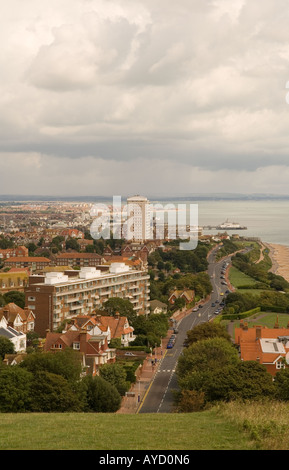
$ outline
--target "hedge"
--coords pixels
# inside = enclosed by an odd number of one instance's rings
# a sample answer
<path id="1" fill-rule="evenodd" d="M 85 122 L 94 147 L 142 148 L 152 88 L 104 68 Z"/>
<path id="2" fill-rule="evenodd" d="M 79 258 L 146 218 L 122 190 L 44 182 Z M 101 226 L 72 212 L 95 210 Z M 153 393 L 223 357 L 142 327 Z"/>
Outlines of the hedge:
<path id="1" fill-rule="evenodd" d="M 222 315 L 222 320 L 230 320 L 243 319 L 260 312 L 261 311 L 261 307 L 257 307 L 255 308 L 239 314 L 226 314 Z"/>

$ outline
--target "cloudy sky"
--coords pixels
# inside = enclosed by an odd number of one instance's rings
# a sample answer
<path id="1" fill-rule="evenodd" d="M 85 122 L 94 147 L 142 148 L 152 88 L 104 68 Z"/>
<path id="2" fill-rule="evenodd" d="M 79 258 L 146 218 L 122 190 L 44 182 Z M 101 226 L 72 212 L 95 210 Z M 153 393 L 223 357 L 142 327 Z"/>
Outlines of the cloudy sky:
<path id="1" fill-rule="evenodd" d="M 71 195 L 124 195 L 137 193 L 169 196 L 194 193 L 228 192 L 289 194 L 289 9 L 287 0 L 142 0 L 10 0 L 1 8 L 0 91 L 0 194 Z"/>

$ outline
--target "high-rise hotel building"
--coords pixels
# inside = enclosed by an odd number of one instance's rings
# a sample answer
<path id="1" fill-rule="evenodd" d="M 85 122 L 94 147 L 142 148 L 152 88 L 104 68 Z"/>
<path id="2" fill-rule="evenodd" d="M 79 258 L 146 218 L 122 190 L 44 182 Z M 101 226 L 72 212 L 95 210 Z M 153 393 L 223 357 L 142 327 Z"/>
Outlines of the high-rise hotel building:
<path id="1" fill-rule="evenodd" d="M 35 330 L 41 337 L 45 336 L 47 329 L 54 331 L 66 320 L 81 314 L 90 315 L 96 309 L 101 308 L 104 302 L 112 297 L 118 297 L 129 300 L 138 315 L 149 314 L 149 295 L 150 289 L 149 276 L 146 270 L 132 268 L 123 263 L 111 263 L 106 272 L 99 270 L 94 267 L 84 267 L 77 271 L 51 272 L 41 275 L 32 275 L 29 279 L 29 285 L 25 290 L 26 304 L 36 315 Z"/>
<path id="2" fill-rule="evenodd" d="M 149 200 L 145 197 L 137 195 L 127 198 L 127 216 L 129 221 L 128 226 L 126 238 L 130 240 L 142 242 L 152 239 L 151 224 L 151 215 L 150 204 Z"/>

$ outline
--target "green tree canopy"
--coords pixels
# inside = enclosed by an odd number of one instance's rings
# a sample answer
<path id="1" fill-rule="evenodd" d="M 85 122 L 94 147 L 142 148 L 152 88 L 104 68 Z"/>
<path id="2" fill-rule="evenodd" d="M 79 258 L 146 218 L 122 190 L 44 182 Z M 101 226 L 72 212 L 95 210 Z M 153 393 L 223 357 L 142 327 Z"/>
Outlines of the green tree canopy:
<path id="1" fill-rule="evenodd" d="M 19 366 L 33 373 L 44 371 L 60 375 L 67 380 L 71 382 L 77 382 L 79 379 L 82 371 L 81 358 L 80 353 L 69 348 L 68 348 L 63 351 L 54 353 L 48 352 L 34 352 L 26 356 Z"/>
<path id="2" fill-rule="evenodd" d="M 10 339 L 3 336 L 0 336 L 0 359 L 3 360 L 5 356 L 5 354 L 14 354 L 15 350 L 14 345 Z"/>
<path id="3" fill-rule="evenodd" d="M 114 363 L 112 364 L 107 364 L 103 365 L 100 369 L 100 376 L 112 385 L 114 385 L 118 391 L 121 396 L 123 396 L 130 386 L 130 383 L 126 381 L 127 375 L 126 371 L 123 366 L 119 364 Z"/>
<path id="4" fill-rule="evenodd" d="M 230 365 L 235 364 L 239 361 L 237 350 L 226 339 L 217 337 L 215 338 L 211 338 L 199 341 L 193 344 L 185 350 L 178 360 L 177 373 L 180 380 L 185 378 L 189 374 L 194 371 L 201 372 L 205 372 L 209 370 L 213 370 L 222 369 Z"/>
<path id="5" fill-rule="evenodd" d="M 29 411 L 31 406 L 31 386 L 33 375 L 29 372 L 27 370 L 21 369 L 17 366 L 2 366 L 0 369 L 0 412 L 10 412 L 12 413 Z"/>
<path id="6" fill-rule="evenodd" d="M 90 374 L 83 379 L 83 384 L 86 389 L 86 403 L 87 411 L 97 412 L 102 413 L 111 413 L 116 412 L 119 408 L 121 404 L 121 397 L 115 386 L 109 383 L 101 377 L 97 376 L 93 377 Z"/>
<path id="7" fill-rule="evenodd" d="M 117 312 L 121 316 L 125 316 L 128 318 L 129 322 L 133 321 L 136 317 L 137 316 L 133 308 L 133 305 L 129 300 L 116 297 L 112 297 L 106 301 L 103 305 L 103 310 L 109 315 L 114 317 Z"/>
<path id="8" fill-rule="evenodd" d="M 188 344 L 190 345 L 200 340 L 208 339 L 210 338 L 221 337 L 231 342 L 231 338 L 229 334 L 224 326 L 217 323 L 211 322 L 203 323 L 196 326 L 191 330 L 190 329 L 187 333 Z"/>

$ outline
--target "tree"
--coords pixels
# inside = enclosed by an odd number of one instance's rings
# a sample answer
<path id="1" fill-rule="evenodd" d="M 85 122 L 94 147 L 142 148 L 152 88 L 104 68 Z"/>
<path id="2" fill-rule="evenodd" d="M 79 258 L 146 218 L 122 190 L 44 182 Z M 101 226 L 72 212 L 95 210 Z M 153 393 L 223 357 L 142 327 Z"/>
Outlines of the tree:
<path id="1" fill-rule="evenodd" d="M 0 336 L 0 358 L 3 360 L 5 356 L 5 354 L 14 354 L 15 350 L 14 345 L 11 340 L 3 336 Z"/>
<path id="2" fill-rule="evenodd" d="M 67 250 L 70 249 L 74 250 L 78 252 L 80 251 L 80 247 L 79 244 L 76 239 L 72 238 L 68 238 L 66 242 L 66 248 Z"/>
<path id="3" fill-rule="evenodd" d="M 133 308 L 133 305 L 129 300 L 116 297 L 112 297 L 106 301 L 103 305 L 103 309 L 108 315 L 113 316 L 117 313 L 121 316 L 126 316 L 130 322 L 137 316 Z"/>
<path id="4" fill-rule="evenodd" d="M 127 374 L 123 366 L 119 364 L 104 364 L 100 369 L 100 377 L 101 377 L 111 384 L 115 386 L 121 396 L 123 396 L 130 386 L 130 383 L 126 381 Z"/>
<path id="5" fill-rule="evenodd" d="M 10 303 L 14 303 L 21 308 L 24 309 L 25 305 L 25 295 L 23 292 L 13 291 L 9 291 L 3 295 L 6 304 Z"/>
<path id="6" fill-rule="evenodd" d="M 209 339 L 198 341 L 186 349 L 180 357 L 178 361 L 177 369 L 177 373 L 179 377 L 179 380 L 183 379 L 189 374 L 194 371 L 201 372 L 205 372 L 209 370 L 213 370 L 222 369 L 232 364 L 236 364 L 239 360 L 237 351 L 225 338 L 209 338 Z"/>
<path id="7" fill-rule="evenodd" d="M 74 391 L 70 382 L 60 375 L 45 371 L 39 371 L 34 374 L 31 386 L 31 407 L 33 412 L 65 412 L 72 411 L 74 412 L 82 410 L 83 405 Z"/>
<path id="8" fill-rule="evenodd" d="M 2 366 L 0 369 L 0 412 L 13 413 L 30 411 L 31 405 L 31 384 L 33 376 L 30 372 L 21 369 L 17 366 Z"/>
<path id="9" fill-rule="evenodd" d="M 34 352 L 26 356 L 19 366 L 33 373 L 44 371 L 60 375 L 68 381 L 76 383 L 79 379 L 82 371 L 81 358 L 80 353 L 69 348 L 68 348 L 63 351 L 54 353 L 48 352 Z"/>
<path id="10" fill-rule="evenodd" d="M 121 404 L 121 397 L 116 388 L 101 377 L 97 376 L 93 377 L 91 375 L 87 375 L 82 381 L 85 387 L 86 391 L 86 411 L 89 411 L 103 413 L 111 413 L 116 412 L 119 408 Z"/>
<path id="11" fill-rule="evenodd" d="M 197 341 L 212 338 L 220 337 L 225 339 L 231 342 L 231 338 L 225 327 L 216 323 L 209 322 L 205 323 L 202 323 L 196 326 L 191 330 L 190 329 L 187 333 L 188 344 L 191 345 Z"/>
<path id="12" fill-rule="evenodd" d="M 286 369 L 282 369 L 276 373 L 275 379 L 274 383 L 276 391 L 276 398 L 281 400 L 284 401 L 288 401 L 289 399 L 289 368 L 284 368 Z"/>

